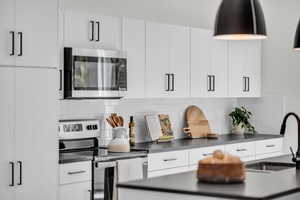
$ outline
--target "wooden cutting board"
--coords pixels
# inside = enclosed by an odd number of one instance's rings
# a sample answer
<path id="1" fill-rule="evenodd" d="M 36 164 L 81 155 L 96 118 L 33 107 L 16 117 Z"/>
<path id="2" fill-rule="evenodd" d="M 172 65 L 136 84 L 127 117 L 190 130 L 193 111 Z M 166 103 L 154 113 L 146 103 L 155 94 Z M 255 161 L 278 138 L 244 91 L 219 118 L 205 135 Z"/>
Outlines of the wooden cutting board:
<path id="1" fill-rule="evenodd" d="M 203 111 L 199 108 L 198 107 L 193 105 L 194 106 L 189 106 L 186 111 L 186 120 L 188 127 L 184 128 L 183 131 L 189 136 L 193 138 L 216 138 L 217 136 L 217 134 L 212 133 L 211 129 L 209 125 L 209 121 L 206 118 Z"/>

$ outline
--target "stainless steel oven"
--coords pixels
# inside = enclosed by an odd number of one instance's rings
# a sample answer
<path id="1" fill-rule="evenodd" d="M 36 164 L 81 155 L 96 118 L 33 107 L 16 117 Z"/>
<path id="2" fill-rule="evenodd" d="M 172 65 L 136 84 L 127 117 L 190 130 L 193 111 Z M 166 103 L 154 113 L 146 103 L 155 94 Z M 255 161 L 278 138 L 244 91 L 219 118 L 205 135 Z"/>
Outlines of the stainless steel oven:
<path id="1" fill-rule="evenodd" d="M 64 47 L 64 99 L 75 98 L 111 98 L 111 99 L 124 97 L 126 95 L 127 87 L 127 64 L 126 53 L 121 51 L 111 51 L 99 49 L 85 49 Z"/>

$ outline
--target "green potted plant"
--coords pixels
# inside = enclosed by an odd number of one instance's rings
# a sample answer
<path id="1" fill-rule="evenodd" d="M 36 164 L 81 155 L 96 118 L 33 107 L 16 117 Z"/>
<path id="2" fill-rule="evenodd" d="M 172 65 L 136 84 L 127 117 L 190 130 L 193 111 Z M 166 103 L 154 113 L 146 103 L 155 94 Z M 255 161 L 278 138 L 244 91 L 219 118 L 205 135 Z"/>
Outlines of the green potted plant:
<path id="1" fill-rule="evenodd" d="M 232 131 L 233 133 L 244 134 L 245 132 L 254 134 L 256 131 L 254 125 L 253 127 L 249 121 L 252 115 L 252 113 L 242 106 L 243 107 L 235 107 L 234 110 L 228 115 L 230 116 L 232 120 L 232 124 L 233 128 Z"/>

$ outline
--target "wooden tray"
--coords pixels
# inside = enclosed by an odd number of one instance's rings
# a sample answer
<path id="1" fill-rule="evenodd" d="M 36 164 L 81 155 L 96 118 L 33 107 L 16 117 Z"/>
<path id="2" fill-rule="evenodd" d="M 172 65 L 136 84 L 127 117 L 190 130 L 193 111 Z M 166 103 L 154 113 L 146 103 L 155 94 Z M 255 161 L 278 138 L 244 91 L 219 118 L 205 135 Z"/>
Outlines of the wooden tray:
<path id="1" fill-rule="evenodd" d="M 187 127 L 182 130 L 190 137 L 195 138 L 213 138 L 213 139 L 217 138 L 217 134 L 213 133 L 210 127 L 209 122 L 206 118 L 202 110 L 196 106 L 189 106 L 186 111 L 186 117 Z"/>

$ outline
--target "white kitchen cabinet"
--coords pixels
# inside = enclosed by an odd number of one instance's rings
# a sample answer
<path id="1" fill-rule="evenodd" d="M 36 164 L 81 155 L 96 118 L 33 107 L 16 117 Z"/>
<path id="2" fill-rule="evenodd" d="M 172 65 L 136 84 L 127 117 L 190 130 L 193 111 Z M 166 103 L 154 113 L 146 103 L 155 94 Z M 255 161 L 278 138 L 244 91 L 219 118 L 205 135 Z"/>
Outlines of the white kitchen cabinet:
<path id="1" fill-rule="evenodd" d="M 191 97 L 227 97 L 228 93 L 228 79 L 227 81 L 228 76 L 227 55 L 228 43 L 225 41 L 215 40 L 211 31 L 197 28 L 191 28 Z"/>
<path id="2" fill-rule="evenodd" d="M 43 67 L 58 67 L 58 34 L 57 17 L 58 0 L 1 0 L 0 40 L 3 45 L 1 45 L 0 54 L 0 65 L 34 66 Z"/>
<path id="3" fill-rule="evenodd" d="M 230 41 L 228 45 L 228 91 L 230 97 L 260 97 L 261 95 L 261 41 Z"/>
<path id="4" fill-rule="evenodd" d="M 277 139 L 273 139 L 258 141 L 256 143 L 256 159 L 261 159 L 278 156 L 282 155 L 283 138 L 275 138 Z"/>
<path id="5" fill-rule="evenodd" d="M 3 132 L 0 136 L 1 145 L 0 168 L 1 179 L 0 180 L 0 199 L 13 200 L 11 199 L 22 200 L 42 199 L 51 200 L 56 199 L 57 195 L 58 181 L 58 166 L 57 119 L 57 95 L 58 89 L 57 80 L 58 74 L 56 69 L 26 68 L 8 67 L 10 68 L 0 67 L 0 80 L 1 84 L 0 89 L 3 95 L 1 102 L 1 112 L 0 116 Z M 12 165 L 14 165 L 14 177 L 12 180 Z"/>
<path id="6" fill-rule="evenodd" d="M 189 150 L 189 169 L 192 170 L 197 170 L 198 166 L 198 161 L 205 158 L 205 157 L 212 156 L 214 151 L 219 150 L 224 151 L 224 145 L 219 145 L 215 146 L 208 147 L 193 149 Z"/>
<path id="7" fill-rule="evenodd" d="M 154 23 L 146 23 L 146 97 L 167 97 L 169 92 L 167 88 L 169 84 L 168 82 L 169 64 L 169 58 L 168 39 L 169 35 L 168 34 L 168 26 L 163 24 Z"/>
<path id="8" fill-rule="evenodd" d="M 190 38 L 190 28 L 172 25 L 170 25 L 169 28 L 169 68 L 171 76 L 171 82 L 172 90 L 169 94 L 173 97 L 189 97 L 190 95 Z"/>
<path id="9" fill-rule="evenodd" d="M 184 167 L 179 167 L 173 168 L 162 170 L 152 171 L 148 172 L 148 178 L 152 178 L 156 177 L 169 175 L 174 174 L 183 173 L 191 170 L 188 168 L 190 167 L 186 166 Z"/>
<path id="10" fill-rule="evenodd" d="M 15 95 L 14 91 L 15 87 L 15 68 L 0 67 L 0 86 L 1 96 L 0 111 L 1 109 L 0 118 L 1 133 L 0 138 L 0 199 L 11 200 L 15 200 L 15 188 L 12 186 L 10 186 L 14 181 L 12 177 L 12 168 L 14 164 L 9 162 L 14 162 L 15 158 L 15 152 L 14 145 L 15 143 L 14 126 L 15 109 L 14 105 Z"/>
<path id="11" fill-rule="evenodd" d="M 146 24 L 146 97 L 185 97 L 189 96 L 189 47 L 189 28 L 185 27 L 150 22 Z"/>
<path id="12" fill-rule="evenodd" d="M 0 44 L 1 42 L 0 51 L 0 65 L 15 65 L 15 58 L 12 54 L 11 56 L 14 47 L 13 46 L 12 41 L 15 28 L 15 1 L 13 0 L 0 0 L 1 7 L 0 8 Z"/>
<path id="13" fill-rule="evenodd" d="M 82 48 L 96 48 L 100 49 L 121 50 L 121 35 L 122 37 L 121 28 L 121 19 L 116 17 L 104 16 L 97 14 L 93 14 L 75 11 L 70 10 L 66 10 L 64 14 L 64 46 Z"/>
<path id="14" fill-rule="evenodd" d="M 60 182 L 59 180 L 60 185 L 59 188 L 59 200 L 68 200 L 72 199 L 77 200 L 90 200 L 92 195 L 91 190 L 91 182 L 92 174 L 91 169 L 92 171 L 91 163 L 90 161 L 87 161 L 83 162 L 79 162 L 63 164 L 60 164 L 59 170 Z"/>
<path id="15" fill-rule="evenodd" d="M 148 171 L 152 171 L 159 170 L 174 168 L 188 166 L 188 159 L 189 155 L 187 150 L 183 150 L 181 151 L 175 151 L 159 153 L 148 154 L 148 162 L 149 160 L 148 167 Z"/>
<path id="16" fill-rule="evenodd" d="M 142 20 L 138 20 L 134 19 L 124 18 L 123 20 L 122 35 L 123 41 L 122 50 L 127 52 L 127 57 L 127 88 L 128 94 L 127 92 L 126 98 L 141 98 L 145 97 L 145 47 L 145 22 Z"/>
<path id="17" fill-rule="evenodd" d="M 245 143 L 241 143 L 231 144 L 225 145 L 225 152 L 226 152 L 232 155 L 240 157 L 242 161 L 250 161 L 255 160 L 255 142 L 243 142 Z"/>
<path id="18" fill-rule="evenodd" d="M 59 200 L 91 200 L 91 183 L 90 181 L 88 182 L 82 182 L 71 184 L 64 185 L 60 185 Z"/>
<path id="19" fill-rule="evenodd" d="M 57 198 L 58 180 L 58 141 L 57 134 L 58 92 L 58 73 L 56 69 L 36 69 L 32 68 L 28 69 L 21 68 L 16 70 L 16 75 L 15 106 L 16 110 L 15 121 L 15 128 L 16 140 L 15 144 L 16 150 L 16 166 L 17 172 L 21 169 L 22 175 L 18 174 L 16 181 L 18 185 L 16 188 L 16 200 L 28 200 L 37 199 L 52 200 Z"/>

